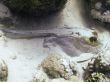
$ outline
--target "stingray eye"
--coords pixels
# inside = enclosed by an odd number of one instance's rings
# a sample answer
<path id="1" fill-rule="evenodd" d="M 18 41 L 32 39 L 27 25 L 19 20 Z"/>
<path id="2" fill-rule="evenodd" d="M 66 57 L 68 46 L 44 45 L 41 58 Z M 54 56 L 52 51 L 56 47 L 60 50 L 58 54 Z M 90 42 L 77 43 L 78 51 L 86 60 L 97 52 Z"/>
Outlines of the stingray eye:
<path id="1" fill-rule="evenodd" d="M 92 37 L 89 38 L 90 42 L 93 42 L 91 43 L 96 42 L 97 42 L 97 37 L 92 36 Z"/>

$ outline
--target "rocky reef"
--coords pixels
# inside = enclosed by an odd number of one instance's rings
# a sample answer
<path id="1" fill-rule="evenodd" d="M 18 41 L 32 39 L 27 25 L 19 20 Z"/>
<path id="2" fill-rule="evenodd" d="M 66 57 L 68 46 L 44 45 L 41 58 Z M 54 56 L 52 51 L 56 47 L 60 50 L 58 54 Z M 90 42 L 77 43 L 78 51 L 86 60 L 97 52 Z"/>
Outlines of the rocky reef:
<path id="1" fill-rule="evenodd" d="M 12 10 L 18 13 L 24 14 L 28 14 L 39 15 L 37 16 L 41 15 L 45 15 L 49 13 L 51 13 L 55 11 L 57 11 L 65 7 L 63 6 L 66 4 L 67 0 L 27 0 L 29 1 L 25 0 L 4 0 L 4 4 L 6 5 Z"/>
<path id="2" fill-rule="evenodd" d="M 56 54 L 52 54 L 50 55 L 42 61 L 41 66 L 42 70 L 36 74 L 36 75 L 32 81 L 30 82 L 62 82 L 60 81 L 65 82 L 71 82 L 76 81 L 74 82 L 79 82 L 78 79 L 77 72 L 77 68 L 75 62 L 70 61 L 69 58 L 65 57 L 61 56 L 63 55 Z"/>
<path id="3" fill-rule="evenodd" d="M 97 19 L 103 22 L 105 22 L 110 23 L 110 0 L 89 0 L 88 2 L 91 9 L 90 8 L 90 12 L 94 19 Z"/>
<path id="4" fill-rule="evenodd" d="M 104 74 L 100 73 L 92 73 L 90 77 L 88 77 L 88 79 L 84 82 L 110 82 L 110 79 L 105 76 Z"/>
<path id="5" fill-rule="evenodd" d="M 104 60 L 101 56 L 99 56 L 94 59 L 89 63 L 88 64 L 87 68 L 85 70 L 84 76 L 85 82 L 110 82 L 110 64 L 105 61 Z"/>

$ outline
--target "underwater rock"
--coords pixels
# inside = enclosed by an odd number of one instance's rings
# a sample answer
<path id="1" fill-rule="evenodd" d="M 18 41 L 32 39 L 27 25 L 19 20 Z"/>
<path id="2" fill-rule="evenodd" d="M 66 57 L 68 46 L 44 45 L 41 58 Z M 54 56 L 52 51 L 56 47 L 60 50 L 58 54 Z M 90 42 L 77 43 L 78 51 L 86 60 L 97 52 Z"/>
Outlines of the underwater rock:
<path id="1" fill-rule="evenodd" d="M 66 80 L 63 78 L 59 78 L 51 79 L 45 74 L 47 73 L 43 73 L 45 72 L 41 70 L 37 70 L 37 72 L 35 76 L 30 82 L 79 82 L 79 78 L 78 77 L 73 75 L 74 76 L 71 76 L 70 80 Z"/>
<path id="2" fill-rule="evenodd" d="M 89 76 L 85 82 L 110 82 L 110 79 L 105 76 L 104 74 L 100 73 L 92 73 L 90 77 Z"/>
<path id="3" fill-rule="evenodd" d="M 89 4 L 91 7 L 90 6 L 91 10 L 90 8 L 91 11 L 90 12 L 94 19 L 97 19 L 103 22 L 105 22 L 110 23 L 110 0 L 89 0 Z"/>
<path id="4" fill-rule="evenodd" d="M 4 61 L 0 59 L 0 82 L 6 82 L 7 81 L 8 71 L 7 65 L 6 65 Z"/>
<path id="5" fill-rule="evenodd" d="M 6 6 L 1 3 L 0 4 L 0 28 L 7 28 L 8 27 L 13 25 L 14 23 L 14 21 L 12 17 L 12 13 L 10 11 Z M 2 27 L 1 26 L 2 24 Z"/>
<path id="6" fill-rule="evenodd" d="M 32 81 L 29 82 L 50 82 L 49 78 L 47 76 L 43 71 L 39 70 L 35 76 L 32 80 Z"/>
<path id="7" fill-rule="evenodd" d="M 4 0 L 4 4 L 8 6 L 11 10 L 18 12 L 16 13 L 28 14 L 39 15 L 37 16 L 41 15 L 45 15 L 49 13 L 51 13 L 55 11 L 57 11 L 63 8 L 67 1 L 68 0 Z"/>
<path id="8" fill-rule="evenodd" d="M 58 54 L 56 55 L 57 54 L 53 54 L 49 55 L 46 59 L 45 58 L 41 65 L 44 71 L 49 77 L 54 79 L 57 78 L 63 78 L 67 80 L 69 80 L 71 76 L 78 74 L 77 73 L 75 69 L 75 63 L 70 61 L 69 59 L 62 56 Z"/>
<path id="9" fill-rule="evenodd" d="M 85 82 L 110 82 L 110 63 L 109 63 L 103 59 L 103 57 L 100 56 L 96 57 L 96 58 L 92 59 L 92 61 L 90 63 L 89 62 L 87 68 L 83 70 L 85 70 L 85 73 L 84 73 L 84 80 L 85 80 Z M 95 81 L 93 81 L 94 79 L 95 78 Z M 101 78 L 102 76 L 103 78 Z M 103 76 L 104 76 L 104 77 Z M 96 78 L 95 77 L 96 77 Z M 101 79 L 100 79 L 101 78 Z M 105 80 L 104 79 L 105 79 Z M 107 80 L 107 81 L 106 81 Z"/>
<path id="10" fill-rule="evenodd" d="M 80 82 L 78 77 L 76 76 L 71 76 L 70 81 L 68 82 Z"/>
<path id="11" fill-rule="evenodd" d="M 79 81 L 77 76 L 72 76 L 70 80 L 66 80 L 61 78 L 52 80 L 51 82 L 81 82 Z"/>

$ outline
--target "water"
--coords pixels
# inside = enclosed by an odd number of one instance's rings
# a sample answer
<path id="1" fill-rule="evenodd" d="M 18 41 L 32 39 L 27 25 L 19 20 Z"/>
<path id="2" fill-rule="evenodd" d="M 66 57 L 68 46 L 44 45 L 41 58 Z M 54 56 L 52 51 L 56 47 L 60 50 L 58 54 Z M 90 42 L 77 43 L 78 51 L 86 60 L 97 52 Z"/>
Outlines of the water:
<path id="1" fill-rule="evenodd" d="M 109 30 L 107 30 L 107 28 L 96 25 L 93 22 L 89 21 L 87 22 L 82 15 L 84 12 L 81 6 L 80 2 L 84 1 L 82 0 L 69 0 L 66 7 L 62 13 L 51 16 L 50 17 L 43 20 L 40 19 L 40 22 L 25 21 L 24 26 L 21 22 L 22 25 L 21 26 L 18 22 L 18 27 L 20 26 L 24 28 L 22 29 L 26 29 L 27 25 L 28 27 L 32 25 L 33 25 L 33 30 L 34 28 L 35 30 L 37 26 L 38 27 L 37 30 L 39 33 L 34 32 L 33 34 L 35 37 L 26 39 L 25 36 L 21 39 L 19 38 L 23 35 L 21 34 L 19 34 L 21 31 L 20 29 L 18 32 L 18 37 L 17 39 L 11 39 L 4 36 L 2 37 L 0 37 L 0 51 L 1 53 L 0 58 L 4 59 L 6 63 L 8 66 L 9 71 L 8 80 L 7 82 L 29 82 L 32 78 L 36 72 L 37 67 L 46 56 L 50 53 L 56 52 L 61 54 L 65 54 L 71 56 L 80 56 L 80 54 L 82 54 L 87 53 L 82 44 L 81 49 L 82 50 L 78 49 L 80 47 L 77 42 L 78 41 L 73 40 L 73 44 L 75 44 L 76 45 L 71 45 L 72 43 L 71 39 L 67 37 L 63 37 L 66 35 L 68 36 L 73 32 L 78 32 L 85 36 L 89 36 L 89 35 L 88 31 L 93 27 L 94 29 L 95 27 L 99 34 L 99 35 L 102 45 L 99 51 L 101 51 L 103 55 L 104 54 L 108 52 L 109 52 L 109 36 L 110 38 Z M 53 36 L 50 36 L 51 37 L 56 39 L 50 39 L 54 41 L 47 43 L 49 44 L 43 45 L 45 44 L 45 40 L 48 39 L 47 37 L 43 37 L 35 38 L 36 36 L 37 35 L 43 33 L 53 33 L 60 36 L 64 36 L 61 38 L 51 35 Z M 81 56 L 81 61 L 85 60 L 86 58 Z M 29 34 L 29 30 L 31 29 L 32 31 L 32 28 L 28 28 L 30 29 L 25 33 Z M 78 58 L 78 61 L 80 61 L 80 58 Z M 15 37 L 16 36 L 12 35 L 13 36 Z M 63 32 L 62 30 L 63 28 Z M 16 31 L 15 32 L 16 34 Z"/>

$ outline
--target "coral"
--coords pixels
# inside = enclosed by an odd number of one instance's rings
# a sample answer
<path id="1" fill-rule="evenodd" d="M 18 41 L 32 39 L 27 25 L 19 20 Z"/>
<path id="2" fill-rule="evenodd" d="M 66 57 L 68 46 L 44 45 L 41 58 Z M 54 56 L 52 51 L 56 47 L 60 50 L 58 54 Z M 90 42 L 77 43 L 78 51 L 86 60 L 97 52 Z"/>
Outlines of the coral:
<path id="1" fill-rule="evenodd" d="M 45 72 L 46 74 L 47 72 L 47 75 L 51 78 L 64 78 L 68 80 L 68 78 L 69 80 L 71 76 L 76 74 L 76 73 L 75 69 L 74 71 L 75 65 L 73 62 L 69 62 L 71 61 L 67 58 L 62 57 L 61 55 L 52 54 L 50 55 L 45 59 L 44 60 L 41 65 L 43 69 Z"/>
<path id="2" fill-rule="evenodd" d="M 62 9 L 67 1 L 68 0 L 4 0 L 4 4 L 6 5 L 14 11 L 18 12 L 16 13 L 30 14 L 39 15 L 43 14 L 44 15 L 48 13 L 50 13 L 54 11 L 56 11 Z"/>

